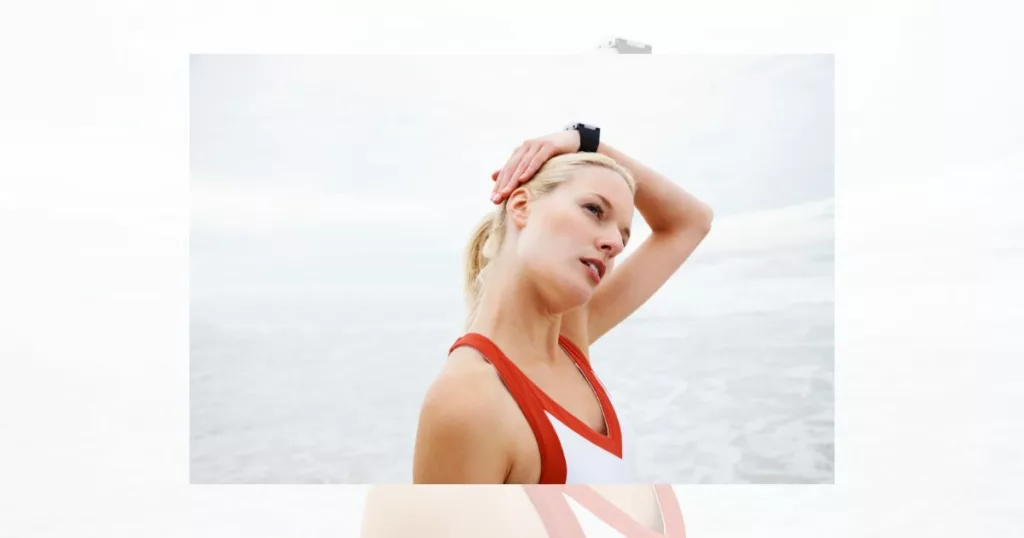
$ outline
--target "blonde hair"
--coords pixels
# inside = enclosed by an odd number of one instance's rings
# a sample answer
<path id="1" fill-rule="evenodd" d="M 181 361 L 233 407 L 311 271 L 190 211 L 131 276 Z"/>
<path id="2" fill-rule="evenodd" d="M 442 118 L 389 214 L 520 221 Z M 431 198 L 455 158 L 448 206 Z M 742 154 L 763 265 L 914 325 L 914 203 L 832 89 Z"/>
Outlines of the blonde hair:
<path id="1" fill-rule="evenodd" d="M 466 328 L 472 323 L 477 313 L 485 280 L 488 263 L 496 257 L 502 246 L 506 233 L 506 204 L 502 203 L 499 207 L 483 218 L 476 227 L 466 249 L 464 283 L 467 305 Z M 610 169 L 620 174 L 629 186 L 631 192 L 635 193 L 635 179 L 628 170 L 609 157 L 602 154 L 586 152 L 557 155 L 546 161 L 529 181 L 521 186 L 533 197 L 541 197 L 551 192 L 558 186 L 573 178 L 576 171 L 587 166 L 597 166 Z"/>

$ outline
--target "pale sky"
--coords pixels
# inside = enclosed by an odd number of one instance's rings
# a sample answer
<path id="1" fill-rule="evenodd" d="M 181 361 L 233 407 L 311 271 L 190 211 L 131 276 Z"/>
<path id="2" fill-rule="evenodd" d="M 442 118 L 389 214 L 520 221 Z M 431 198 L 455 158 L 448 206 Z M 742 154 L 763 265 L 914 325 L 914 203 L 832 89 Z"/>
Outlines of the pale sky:
<path id="1" fill-rule="evenodd" d="M 489 176 L 523 139 L 543 135 L 576 120 L 601 125 L 604 140 L 659 170 L 713 205 L 720 216 L 789 206 L 833 197 L 833 59 L 827 55 L 759 56 L 701 56 L 650 55 L 569 54 L 558 56 L 517 55 L 413 56 L 193 56 L 191 72 L 191 152 L 193 223 L 196 229 L 251 231 L 373 223 L 387 224 L 444 220 L 461 229 L 488 210 Z"/>

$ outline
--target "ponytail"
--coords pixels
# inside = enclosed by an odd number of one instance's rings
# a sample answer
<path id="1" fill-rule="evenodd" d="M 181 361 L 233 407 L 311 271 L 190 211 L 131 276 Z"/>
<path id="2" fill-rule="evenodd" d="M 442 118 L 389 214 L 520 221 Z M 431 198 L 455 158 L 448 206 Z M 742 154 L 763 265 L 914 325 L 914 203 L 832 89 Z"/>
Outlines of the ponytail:
<path id="1" fill-rule="evenodd" d="M 496 256 L 504 235 L 505 210 L 503 205 L 500 210 L 495 211 L 482 219 L 475 228 L 465 252 L 464 290 L 466 295 L 468 313 L 466 323 L 467 327 L 475 318 L 480 301 L 483 282 L 483 273 L 488 263 Z"/>
<path id="2" fill-rule="evenodd" d="M 483 246 L 490 237 L 493 220 L 493 216 L 487 216 L 477 225 L 466 250 L 465 261 L 464 290 L 470 303 L 474 302 L 480 290 L 478 278 L 487 260 L 483 256 Z"/>

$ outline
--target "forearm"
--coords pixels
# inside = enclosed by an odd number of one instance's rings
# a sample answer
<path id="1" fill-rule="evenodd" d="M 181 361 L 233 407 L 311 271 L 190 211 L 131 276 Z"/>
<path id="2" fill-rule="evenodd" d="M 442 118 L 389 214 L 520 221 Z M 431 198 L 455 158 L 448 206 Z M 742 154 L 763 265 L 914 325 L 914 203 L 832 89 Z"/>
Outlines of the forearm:
<path id="1" fill-rule="evenodd" d="M 684 230 L 693 230 L 705 232 L 710 228 L 713 212 L 709 206 L 661 174 L 602 141 L 598 147 L 598 152 L 612 158 L 631 172 L 636 180 L 635 206 L 654 233 L 673 232 Z"/>

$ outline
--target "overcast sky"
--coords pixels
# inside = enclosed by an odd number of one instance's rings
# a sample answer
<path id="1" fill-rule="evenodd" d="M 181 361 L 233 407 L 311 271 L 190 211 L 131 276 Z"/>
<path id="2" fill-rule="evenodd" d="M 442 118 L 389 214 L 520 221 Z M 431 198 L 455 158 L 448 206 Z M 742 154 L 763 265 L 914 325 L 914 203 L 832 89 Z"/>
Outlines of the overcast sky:
<path id="1" fill-rule="evenodd" d="M 595 54 L 479 56 L 193 56 L 191 72 L 191 159 L 194 227 L 198 230 L 316 228 L 365 222 L 388 224 L 456 219 L 458 227 L 488 210 L 489 175 L 523 139 L 545 134 L 576 120 L 601 125 L 604 140 L 661 171 L 712 204 L 720 216 L 781 207 L 833 197 L 833 62 L 831 56 L 695 56 L 649 55 L 613 55 Z"/>

